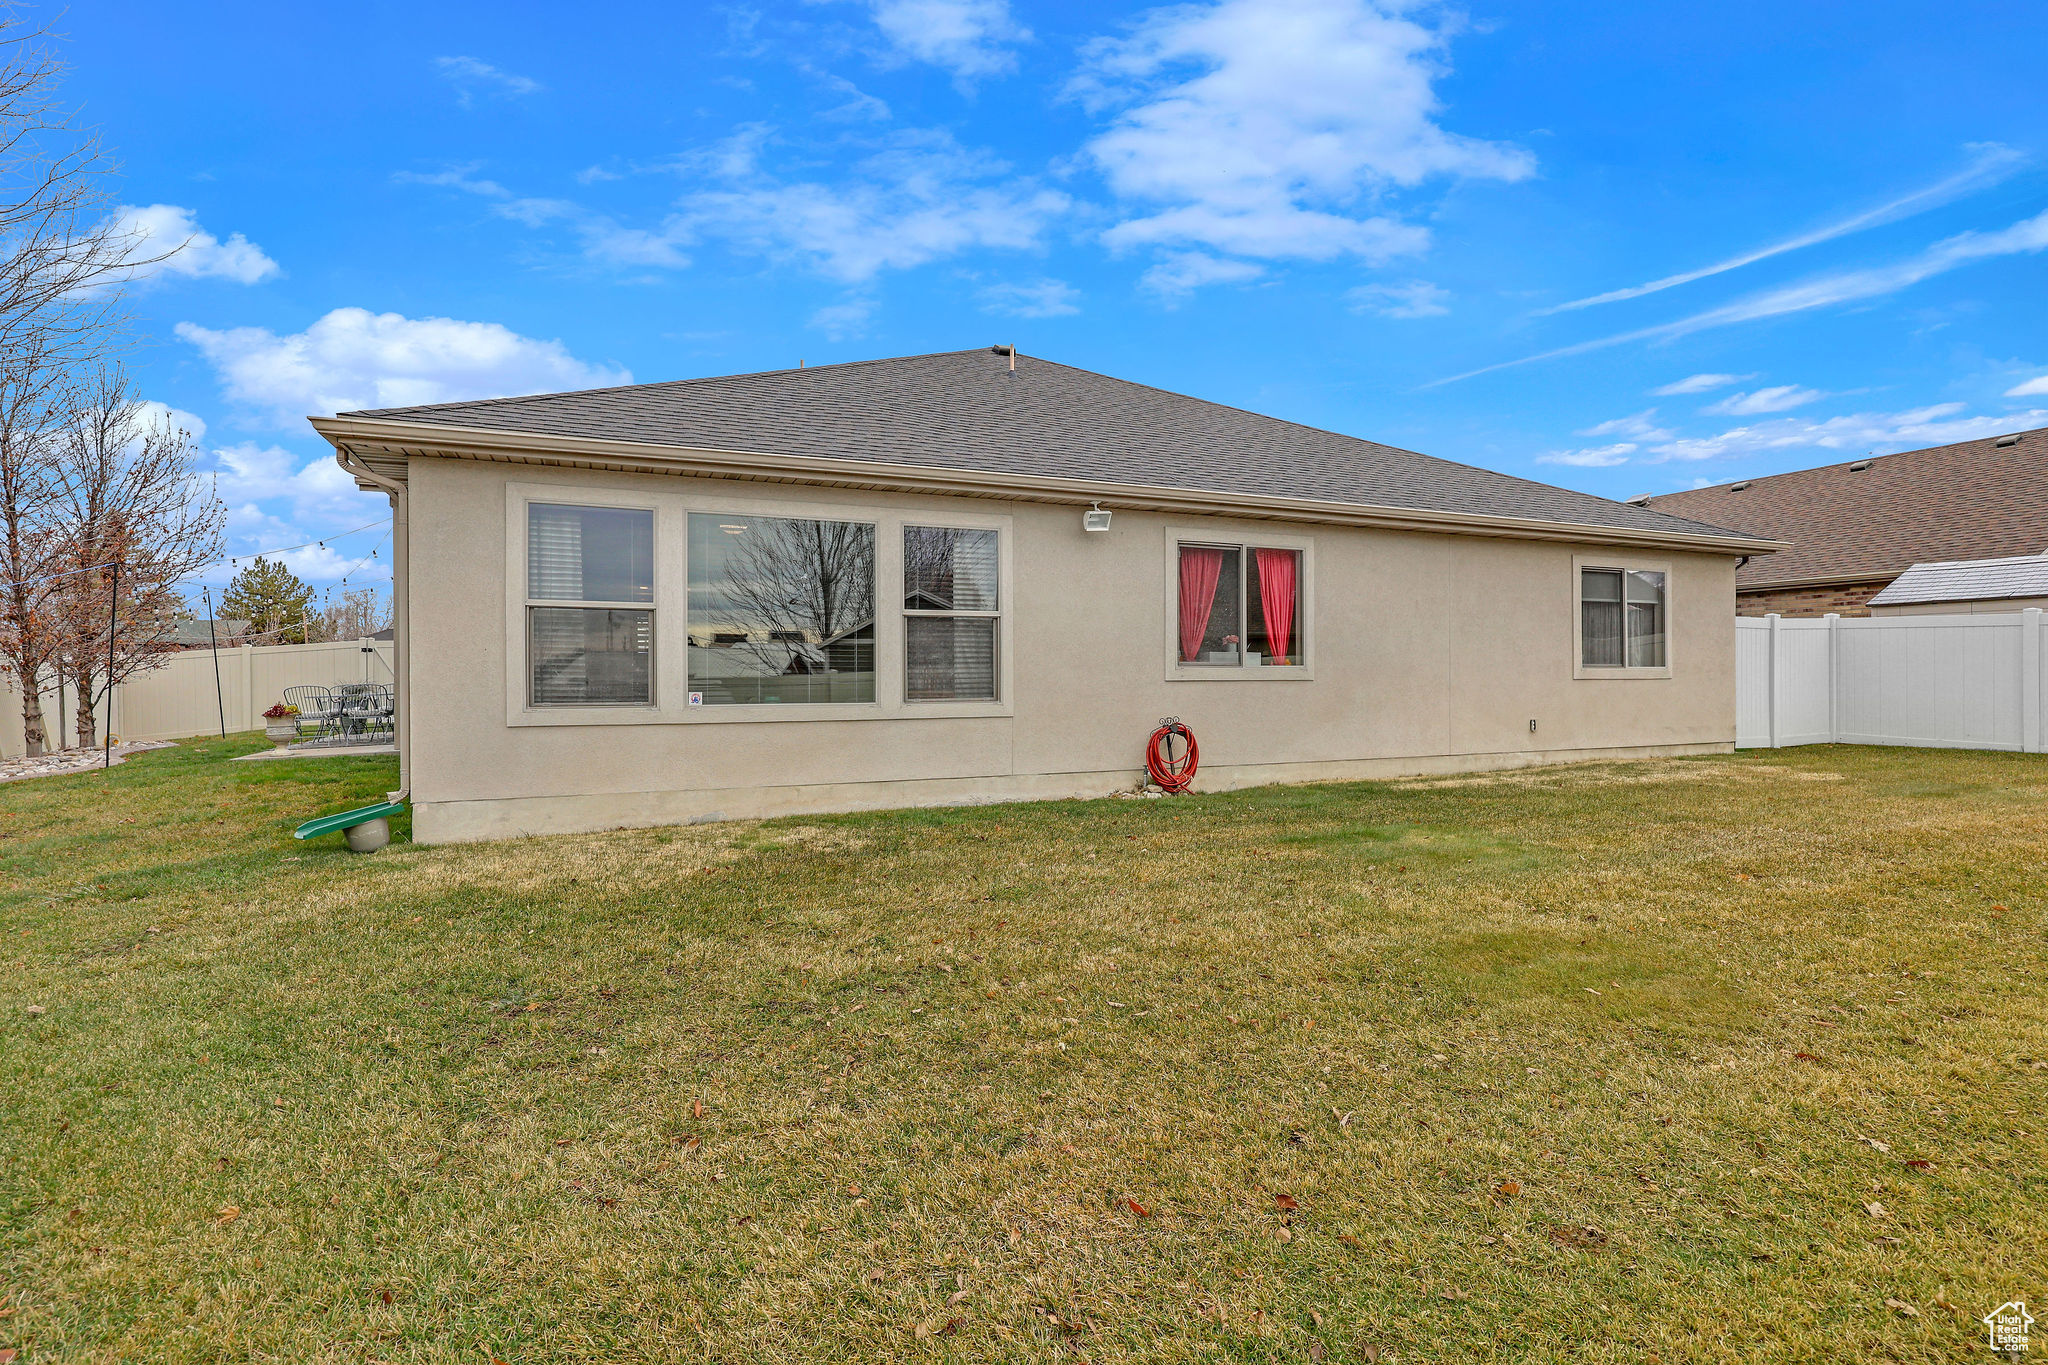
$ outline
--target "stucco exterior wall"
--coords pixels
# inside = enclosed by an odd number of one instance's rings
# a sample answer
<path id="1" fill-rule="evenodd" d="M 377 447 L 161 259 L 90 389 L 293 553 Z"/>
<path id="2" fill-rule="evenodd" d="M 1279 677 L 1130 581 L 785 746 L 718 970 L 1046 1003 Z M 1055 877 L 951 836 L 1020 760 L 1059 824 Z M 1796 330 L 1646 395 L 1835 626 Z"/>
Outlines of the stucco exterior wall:
<path id="1" fill-rule="evenodd" d="M 1588 545 L 1199 518 L 1205 538 L 1308 542 L 1308 675 L 1174 679 L 1168 532 L 1192 519 L 1117 511 L 1108 533 L 1085 533 L 1076 507 L 844 491 L 762 483 L 421 459 L 410 465 L 410 781 L 417 837 L 428 842 L 784 813 L 1106 793 L 1139 781 L 1144 741 L 1161 716 L 1179 715 L 1202 743 L 1201 790 L 1268 782 L 1465 770 L 1604 756 L 1729 750 L 1735 735 L 1733 557 L 1631 550 L 1617 560 L 1667 562 L 1671 573 L 1669 678 L 1574 679 L 1575 556 L 1598 552 Z M 918 708 L 901 703 L 901 618 L 890 611 L 889 556 L 883 555 L 877 708 L 783 707 L 771 719 L 676 708 L 684 689 L 681 512 L 705 507 L 797 515 L 1007 519 L 1008 695 L 996 706 Z M 522 707 L 521 640 L 507 637 L 521 599 L 508 503 L 539 483 L 550 499 L 645 497 L 657 504 L 656 684 L 664 710 L 562 725 Z"/>

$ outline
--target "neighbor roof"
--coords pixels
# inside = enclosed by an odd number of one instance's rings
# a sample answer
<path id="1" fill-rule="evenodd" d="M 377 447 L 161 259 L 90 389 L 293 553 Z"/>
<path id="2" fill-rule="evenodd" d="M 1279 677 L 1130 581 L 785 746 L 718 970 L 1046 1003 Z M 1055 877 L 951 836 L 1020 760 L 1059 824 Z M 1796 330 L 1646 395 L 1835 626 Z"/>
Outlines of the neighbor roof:
<path id="1" fill-rule="evenodd" d="M 1915 564 L 1870 600 L 1872 605 L 1889 605 L 2048 597 L 2048 553 L 1992 559 Z"/>
<path id="2" fill-rule="evenodd" d="M 1649 498 L 1652 508 L 1790 542 L 1791 547 L 1738 570 L 1738 589 L 1749 590 L 1805 584 L 1890 579 L 1915 564 L 2034 555 L 2048 547 L 2048 428 L 2021 432 L 2013 445 L 2000 446 L 1998 436 L 1870 459 L 1868 469 L 1851 470 L 1855 461 Z"/>
<path id="3" fill-rule="evenodd" d="M 986 475 L 1073 479 L 1141 487 L 1274 497 L 1529 520 L 1684 536 L 1753 539 L 1704 523 L 1297 424 L 1032 357 L 974 350 L 568 393 L 340 413 L 342 417 L 512 433 L 967 471 Z"/>

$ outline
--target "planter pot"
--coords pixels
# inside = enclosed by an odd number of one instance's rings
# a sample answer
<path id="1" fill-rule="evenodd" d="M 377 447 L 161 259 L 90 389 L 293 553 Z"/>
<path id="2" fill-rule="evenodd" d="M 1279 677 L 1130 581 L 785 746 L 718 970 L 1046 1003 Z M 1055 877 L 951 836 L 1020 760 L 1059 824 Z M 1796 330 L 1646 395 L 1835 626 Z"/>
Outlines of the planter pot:
<path id="1" fill-rule="evenodd" d="M 282 721 L 266 722 L 264 733 L 266 737 L 281 747 L 298 738 L 298 726 L 296 718 Z"/>

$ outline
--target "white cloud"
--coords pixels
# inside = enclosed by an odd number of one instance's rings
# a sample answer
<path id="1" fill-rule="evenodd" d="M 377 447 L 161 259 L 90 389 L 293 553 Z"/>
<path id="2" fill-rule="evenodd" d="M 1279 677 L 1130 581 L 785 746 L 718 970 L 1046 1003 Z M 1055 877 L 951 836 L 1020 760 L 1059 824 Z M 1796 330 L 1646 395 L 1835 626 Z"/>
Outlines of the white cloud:
<path id="1" fill-rule="evenodd" d="M 207 423 L 198 415 L 155 400 L 144 400 L 142 405 L 144 425 L 152 428 L 167 423 L 174 429 L 184 431 L 190 440 L 196 443 L 202 441 L 207 431 Z"/>
<path id="2" fill-rule="evenodd" d="M 255 327 L 214 330 L 183 322 L 176 327 L 177 336 L 198 348 L 214 366 L 229 397 L 291 425 L 307 414 L 605 386 L 631 382 L 627 370 L 578 361 L 558 342 L 526 338 L 499 324 L 373 313 L 361 308 L 337 308 L 300 333 L 283 336 Z"/>
<path id="3" fill-rule="evenodd" d="M 1734 458 L 1781 450 L 1809 448 L 1828 451 L 1889 453 L 1974 439 L 2015 430 L 2016 423 L 2048 423 L 2048 410 L 1981 416 L 1964 416 L 1964 403 L 1950 402 L 1894 413 L 1855 413 L 1826 419 L 1786 418 L 1738 427 L 1712 437 L 1675 440 L 1654 447 L 1650 453 L 1656 462 Z"/>
<path id="4" fill-rule="evenodd" d="M 1654 422 L 1657 410 L 1654 408 L 1609 420 L 1575 433 L 1586 436 L 1618 436 L 1640 443 L 1646 443 L 1670 439 L 1675 435 L 1673 431 Z"/>
<path id="5" fill-rule="evenodd" d="M 655 230 L 624 227 L 611 218 L 567 200 L 518 196 L 499 182 L 475 175 L 481 164 L 472 162 L 433 172 L 394 172 L 393 182 L 453 189 L 488 200 L 492 213 L 531 228 L 560 223 L 577 235 L 587 258 L 609 265 L 679 269 L 689 266 L 690 258 L 680 249 L 691 239 L 688 227 L 672 216 Z M 577 176 L 588 184 L 589 171 Z M 599 178 L 619 178 L 608 173 Z"/>
<path id="6" fill-rule="evenodd" d="M 1434 387 L 1517 366 L 1580 354 L 1633 341 L 1674 339 L 1706 330 L 1885 296 L 1966 265 L 2003 256 L 2037 253 L 2048 247 L 2048 209 L 2034 216 L 1993 232 L 1965 232 L 1933 244 L 1911 257 L 1880 266 L 1823 275 L 1803 282 L 1769 290 L 1682 319 L 1575 344 L 1435 380 L 1423 387 Z"/>
<path id="7" fill-rule="evenodd" d="M 469 56 L 444 56 L 436 59 L 435 64 L 441 74 L 457 88 L 459 101 L 465 107 L 469 106 L 478 91 L 488 91 L 502 95 L 520 97 L 538 93 L 544 89 L 539 82 L 524 76 L 504 71 L 490 64 Z"/>
<path id="8" fill-rule="evenodd" d="M 2048 373 L 2032 379 L 2025 381 L 2006 391 L 2004 397 L 2014 397 L 2048 395 Z"/>
<path id="9" fill-rule="evenodd" d="M 1884 204 L 1813 231 L 1697 269 L 1669 276 L 1638 286 L 1615 290 L 1538 311 L 1540 315 L 1573 310 L 1639 297 L 1730 271 L 1783 254 L 1926 211 L 2006 178 L 2027 159 L 2022 153 L 1998 143 L 1972 145 L 1972 162 L 1963 171 Z"/>
<path id="10" fill-rule="evenodd" d="M 735 250 L 800 261 L 830 277 L 851 283 L 865 282 L 884 270 L 908 268 L 970 250 L 1035 248 L 1050 223 L 1070 207 L 1069 197 L 1012 175 L 1005 163 L 961 147 L 942 131 L 910 131 L 891 137 L 883 149 L 855 163 L 847 177 L 831 182 L 782 180 L 759 169 L 745 148 L 723 155 L 720 171 L 731 184 L 686 195 L 658 239 L 717 236 Z"/>
<path id="11" fill-rule="evenodd" d="M 281 273 L 276 262 L 239 232 L 224 241 L 201 228 L 192 209 L 166 204 L 143 206 L 123 206 L 116 210 L 116 230 L 134 239 L 127 258 L 144 262 L 131 270 L 133 279 L 172 275 L 194 278 L 218 278 L 251 285 Z"/>
<path id="12" fill-rule="evenodd" d="M 829 340 L 836 341 L 864 334 L 877 306 L 875 298 L 855 294 L 837 303 L 819 308 L 810 317 L 808 325 L 825 332 Z"/>
<path id="13" fill-rule="evenodd" d="M 1445 132 L 1432 82 L 1445 73 L 1446 28 L 1433 29 L 1369 0 L 1219 0 L 1153 10 L 1124 38 L 1097 40 L 1086 49 L 1087 66 L 1072 90 L 1094 109 L 1121 107 L 1111 126 L 1085 147 L 1116 193 L 1127 201 L 1160 206 L 1113 226 L 1104 236 L 1109 245 L 1203 248 L 1266 259 L 1330 259 L 1348 254 L 1375 263 L 1426 248 L 1427 230 L 1371 210 L 1377 196 L 1440 175 L 1519 179 L 1533 172 L 1533 159 L 1522 149 Z"/>
<path id="14" fill-rule="evenodd" d="M 1820 391 L 1789 384 L 1736 393 L 1701 410 L 1706 413 L 1736 416 L 1760 415 L 1787 410 L 1810 403 L 1826 396 Z"/>
<path id="15" fill-rule="evenodd" d="M 985 311 L 1023 318 L 1045 318 L 1079 314 L 1079 291 L 1065 282 L 1049 277 L 1033 281 L 991 285 L 980 290 L 978 296 Z"/>
<path id="16" fill-rule="evenodd" d="M 1649 391 L 1655 396 L 1680 396 L 1707 392 L 1756 377 L 1754 374 L 1736 374 L 1700 373 Z"/>
<path id="17" fill-rule="evenodd" d="M 1632 442 L 1620 442 L 1608 446 L 1570 451 L 1556 451 L 1537 457 L 1536 463 L 1580 467 L 1612 467 L 1626 463 L 1629 456 L 1638 450 L 1639 446 Z"/>
<path id="18" fill-rule="evenodd" d="M 944 68 L 963 81 L 1010 72 L 1016 65 L 1013 45 L 1030 40 L 1031 33 L 1014 19 L 1007 0 L 870 0 L 869 7 L 877 26 L 897 50 L 908 57 Z"/>
<path id="19" fill-rule="evenodd" d="M 1225 259 L 1198 252 L 1180 252 L 1169 254 L 1146 271 L 1140 281 L 1141 286 L 1165 298 L 1172 299 L 1183 297 L 1200 287 L 1216 283 L 1239 283 L 1260 277 L 1265 273 L 1264 267 L 1250 262 Z"/>
<path id="20" fill-rule="evenodd" d="M 1369 311 L 1384 317 L 1408 319 L 1445 315 L 1450 311 L 1445 302 L 1450 296 L 1447 290 L 1426 281 L 1413 280 L 1400 284 L 1380 284 L 1360 286 L 1348 291 L 1346 296 L 1355 311 L 1364 312 Z"/>

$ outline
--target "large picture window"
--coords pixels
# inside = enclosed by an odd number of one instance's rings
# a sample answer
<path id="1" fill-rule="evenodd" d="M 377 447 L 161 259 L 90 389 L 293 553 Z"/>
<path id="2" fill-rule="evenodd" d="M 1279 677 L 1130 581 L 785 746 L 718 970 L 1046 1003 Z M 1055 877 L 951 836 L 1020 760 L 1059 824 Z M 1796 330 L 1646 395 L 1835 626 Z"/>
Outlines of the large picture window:
<path id="1" fill-rule="evenodd" d="M 1585 669 L 1662 668 L 1667 665 L 1666 576 L 1663 571 L 1586 567 L 1580 570 L 1581 662 Z"/>
<path id="2" fill-rule="evenodd" d="M 967 700 L 991 701 L 997 698 L 997 654 L 1000 617 L 998 535 L 994 530 L 909 526 L 904 527 L 905 696 L 910 701 Z"/>
<path id="3" fill-rule="evenodd" d="M 1238 545 L 1183 544 L 1178 547 L 1177 626 L 1179 663 L 1192 666 L 1247 667 L 1301 666 L 1305 659 L 1301 550 Z"/>
<path id="4" fill-rule="evenodd" d="M 692 512 L 688 519 L 688 689 L 706 705 L 871 702 L 875 701 L 876 529 L 869 523 Z"/>
<path id="5" fill-rule="evenodd" d="M 645 706 L 653 702 L 653 512 L 643 509 L 532 503 L 527 506 L 527 583 L 526 604 L 529 703 L 535 706 Z"/>

